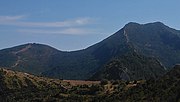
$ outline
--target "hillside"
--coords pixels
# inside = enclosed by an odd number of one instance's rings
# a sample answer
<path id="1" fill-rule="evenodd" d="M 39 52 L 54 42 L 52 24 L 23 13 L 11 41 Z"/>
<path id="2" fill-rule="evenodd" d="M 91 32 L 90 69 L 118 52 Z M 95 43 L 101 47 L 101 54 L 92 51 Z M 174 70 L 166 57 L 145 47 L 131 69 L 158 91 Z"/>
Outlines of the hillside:
<path id="1" fill-rule="evenodd" d="M 154 57 L 158 59 L 164 66 L 168 68 L 172 68 L 175 64 L 180 63 L 180 45 L 179 47 L 180 39 L 180 32 L 167 26 L 160 22 L 156 22 L 152 23 L 142 24 L 133 23 L 129 23 L 124 27 L 124 31 L 125 31 L 128 38 L 129 42 L 133 44 L 136 50 L 140 53 L 146 56 Z"/>
<path id="2" fill-rule="evenodd" d="M 48 70 L 48 66 L 47 63 L 49 62 L 49 58 L 53 55 L 57 53 L 63 53 L 49 46 L 38 44 L 32 43 L 34 44 L 29 43 L 29 44 L 22 45 L 11 48 L 1 50 L 0 53 L 0 66 L 5 67 L 12 68 L 10 69 L 21 71 L 28 72 L 39 75 L 43 71 L 44 71 Z"/>
<path id="3" fill-rule="evenodd" d="M 13 70 L 21 71 L 31 73 L 37 75 L 41 75 L 56 78 L 75 79 L 86 79 L 90 74 L 89 72 L 93 70 L 94 67 L 97 63 L 97 61 L 93 60 L 92 56 L 88 53 L 81 51 L 67 52 L 63 52 L 49 46 L 40 44 L 32 43 L 34 44 L 30 43 L 28 44 L 22 45 L 6 49 L 0 50 L 0 66 L 3 67 L 7 67 Z M 80 77 L 79 74 L 83 74 Z"/>
<path id="4" fill-rule="evenodd" d="M 131 53 L 128 53 L 124 55 L 111 60 L 111 61 L 104 65 L 103 68 L 100 69 L 103 69 L 93 75 L 90 79 L 91 80 L 100 80 L 105 79 L 112 80 L 132 80 L 151 79 L 155 79 L 161 76 L 166 72 L 163 66 L 162 67 L 158 61 L 159 60 L 153 59 L 155 58 L 150 58 L 140 55 L 139 55 L 135 52 Z"/>
<path id="5" fill-rule="evenodd" d="M 160 65 L 165 67 L 167 69 L 171 68 L 174 65 L 180 61 L 180 48 L 178 45 L 180 42 L 180 32 L 167 26 L 162 23 L 158 22 L 144 24 L 132 23 L 132 22 L 127 24 L 121 29 L 109 37 L 100 42 L 85 49 L 74 51 L 68 52 L 60 51 L 56 49 L 46 45 L 38 44 L 27 44 L 14 47 L 6 49 L 0 50 L 0 67 L 7 67 L 13 70 L 21 71 L 31 73 L 36 75 L 40 75 L 49 77 L 53 78 L 74 79 L 88 79 L 101 70 L 102 70 L 105 65 L 114 59 L 118 57 L 123 56 L 129 52 L 136 52 L 138 55 L 150 58 L 154 58 L 160 62 Z M 154 72 L 150 75 L 154 76 L 156 72 L 151 71 L 149 72 Z M 150 64 L 154 65 L 152 64 L 157 62 L 155 61 Z M 130 53 L 129 57 L 133 57 Z"/>
<path id="6" fill-rule="evenodd" d="M 13 71 L 5 69 L 0 68 L 0 100 L 3 102 L 30 102 L 34 101 L 47 102 L 60 102 L 58 101 L 69 102 L 71 101 L 76 102 L 94 102 L 121 101 L 125 102 L 140 101 L 150 101 L 157 102 L 161 101 L 166 102 L 179 102 L 180 100 L 179 94 L 180 90 L 179 84 L 180 80 L 180 66 L 176 65 L 174 68 L 165 75 L 158 79 L 142 80 L 129 81 L 115 80 L 108 81 L 103 79 L 100 83 L 96 81 L 94 82 L 87 81 L 82 81 L 70 80 L 72 81 L 62 80 L 52 79 L 35 76 L 30 74 L 21 72 Z"/>
<path id="7" fill-rule="evenodd" d="M 45 95 L 47 97 L 51 97 L 47 95 L 48 93 L 51 94 L 54 92 L 52 91 L 62 92 L 66 90 L 66 86 L 67 88 L 69 85 L 68 83 L 61 80 L 45 78 L 36 76 L 26 73 L 9 70 L 1 68 L 0 71 L 0 98 L 1 102 L 12 102 L 23 101 L 28 99 L 29 100 L 34 101 L 39 98 L 44 97 L 45 99 Z M 29 99 L 30 97 L 32 99 Z"/>
<path id="8" fill-rule="evenodd" d="M 158 102 L 160 101 L 167 102 L 179 102 L 180 100 L 180 85 L 179 87 L 180 79 L 180 65 L 177 65 L 165 75 L 157 80 L 147 80 L 145 84 L 139 85 L 136 87 L 135 87 L 128 91 L 127 92 L 123 97 L 124 99 L 133 100 L 137 100 L 135 101 L 142 100 L 146 100 Z"/>

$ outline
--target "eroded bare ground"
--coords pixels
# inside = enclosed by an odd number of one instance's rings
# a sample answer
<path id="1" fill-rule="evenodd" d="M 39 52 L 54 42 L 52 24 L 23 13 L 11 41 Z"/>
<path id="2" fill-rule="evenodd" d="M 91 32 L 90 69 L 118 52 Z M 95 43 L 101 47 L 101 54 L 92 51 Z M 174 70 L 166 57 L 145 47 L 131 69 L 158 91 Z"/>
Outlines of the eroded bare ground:
<path id="1" fill-rule="evenodd" d="M 77 80 L 64 80 L 62 81 L 67 82 L 74 86 L 81 85 L 86 85 L 99 84 L 101 82 L 99 81 L 91 81 Z"/>

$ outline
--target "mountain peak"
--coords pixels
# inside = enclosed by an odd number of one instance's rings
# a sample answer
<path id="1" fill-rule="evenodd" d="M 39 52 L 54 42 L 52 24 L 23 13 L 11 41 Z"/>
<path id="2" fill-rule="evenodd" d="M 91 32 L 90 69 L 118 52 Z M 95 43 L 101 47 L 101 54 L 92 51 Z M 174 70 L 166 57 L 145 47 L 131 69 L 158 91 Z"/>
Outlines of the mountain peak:
<path id="1" fill-rule="evenodd" d="M 124 28 L 129 27 L 138 26 L 142 25 L 141 24 L 134 22 L 130 22 L 126 24 Z"/>
<path id="2" fill-rule="evenodd" d="M 157 22 L 148 23 L 144 24 L 140 24 L 135 22 L 130 22 L 125 25 L 125 27 L 135 26 L 146 25 L 151 25 L 155 26 L 153 25 L 160 26 L 165 26 L 165 24 L 161 22 L 157 21 Z"/>
<path id="3" fill-rule="evenodd" d="M 157 26 L 162 27 L 166 26 L 164 23 L 160 22 L 155 22 L 151 23 L 144 24 L 144 25 L 149 26 Z"/>

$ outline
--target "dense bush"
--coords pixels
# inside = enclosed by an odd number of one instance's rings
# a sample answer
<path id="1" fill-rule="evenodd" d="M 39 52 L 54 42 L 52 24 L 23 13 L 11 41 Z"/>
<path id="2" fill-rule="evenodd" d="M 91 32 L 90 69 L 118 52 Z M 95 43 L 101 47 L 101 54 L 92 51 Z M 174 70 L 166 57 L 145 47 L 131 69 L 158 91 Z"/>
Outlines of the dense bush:
<path id="1" fill-rule="evenodd" d="M 104 79 L 102 80 L 101 80 L 100 84 L 103 85 L 104 85 L 108 84 L 108 80 Z"/>

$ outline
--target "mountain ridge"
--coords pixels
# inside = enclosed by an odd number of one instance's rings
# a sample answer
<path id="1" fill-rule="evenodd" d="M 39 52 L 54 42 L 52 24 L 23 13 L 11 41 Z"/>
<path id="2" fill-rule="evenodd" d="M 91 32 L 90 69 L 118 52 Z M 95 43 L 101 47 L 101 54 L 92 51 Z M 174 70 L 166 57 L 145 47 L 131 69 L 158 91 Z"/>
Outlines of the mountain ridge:
<path id="1" fill-rule="evenodd" d="M 143 56 L 152 57 L 156 59 L 164 66 L 168 69 L 170 67 L 179 62 L 180 58 L 180 48 L 178 45 L 180 42 L 180 32 L 174 29 L 170 28 L 162 23 L 158 22 L 145 24 L 140 24 L 131 22 L 127 24 L 121 29 L 112 35 L 96 44 L 81 50 L 73 51 L 61 51 L 46 45 L 38 44 L 27 44 L 20 46 L 18 46 L 11 48 L 0 50 L 0 66 L 5 67 L 9 67 L 12 69 L 20 71 L 29 72 L 37 75 L 41 75 L 55 78 L 72 79 L 87 79 L 91 77 L 95 73 L 102 69 L 102 66 L 106 64 L 113 59 L 119 56 L 121 56 L 129 52 L 135 52 Z"/>

